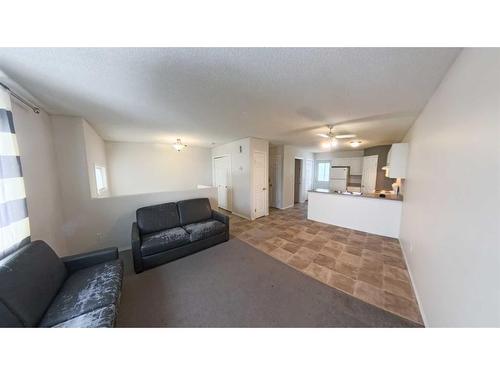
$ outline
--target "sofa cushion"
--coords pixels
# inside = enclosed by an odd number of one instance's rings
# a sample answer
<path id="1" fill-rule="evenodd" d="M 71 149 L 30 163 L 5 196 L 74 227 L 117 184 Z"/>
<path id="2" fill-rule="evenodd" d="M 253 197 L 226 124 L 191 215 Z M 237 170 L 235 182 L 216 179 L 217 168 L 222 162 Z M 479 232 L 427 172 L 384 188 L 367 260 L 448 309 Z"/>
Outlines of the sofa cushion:
<path id="1" fill-rule="evenodd" d="M 15 315 L 19 321 L 19 325 L 29 327 L 36 326 L 63 284 L 67 276 L 67 272 L 63 263 L 50 247 L 44 241 L 33 241 L 0 261 L 0 300 L 3 305 L 2 310 L 10 311 L 9 323 L 13 325 L 13 316 Z M 5 316 L 5 311 L 0 316 Z M 4 323 L 0 321 L 0 327 Z"/>
<path id="2" fill-rule="evenodd" d="M 137 224 L 141 234 L 148 234 L 180 226 L 179 216 L 176 203 L 166 203 L 162 204 L 140 208 L 136 211 Z"/>
<path id="3" fill-rule="evenodd" d="M 199 199 L 194 199 L 179 201 L 177 204 L 180 220 L 181 225 L 184 226 L 193 223 L 202 221 L 207 220 L 212 218 L 212 213 L 210 203 L 208 198 L 197 198 Z"/>
<path id="4" fill-rule="evenodd" d="M 41 321 L 40 326 L 47 327 L 51 327 L 79 316 L 118 302 L 120 295 L 123 269 L 121 260 L 115 260 L 79 270 L 70 275 L 57 295 Z"/>
<path id="5" fill-rule="evenodd" d="M 190 235 L 190 240 L 192 242 L 208 238 L 218 234 L 223 233 L 226 229 L 226 225 L 216 220 L 208 220 L 200 222 L 189 224 L 183 227 Z"/>
<path id="6" fill-rule="evenodd" d="M 116 317 L 117 309 L 115 305 L 108 305 L 108 306 L 94 310 L 90 312 L 80 315 L 72 319 L 65 321 L 54 326 L 52 328 L 113 328 Z"/>
<path id="7" fill-rule="evenodd" d="M 181 246 L 190 242 L 189 238 L 189 234 L 181 227 L 177 227 L 150 234 L 143 236 L 142 240 L 142 244 L 140 249 L 143 256 L 147 256 L 162 252 L 167 250 Z"/>

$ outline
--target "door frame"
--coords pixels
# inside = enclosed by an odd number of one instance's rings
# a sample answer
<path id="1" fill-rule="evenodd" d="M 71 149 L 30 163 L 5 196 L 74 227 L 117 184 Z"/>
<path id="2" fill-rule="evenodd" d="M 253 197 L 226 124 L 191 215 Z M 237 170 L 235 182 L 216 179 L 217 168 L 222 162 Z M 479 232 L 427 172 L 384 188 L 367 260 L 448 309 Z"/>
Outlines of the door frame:
<path id="1" fill-rule="evenodd" d="M 301 201 L 304 183 L 304 170 L 305 160 L 307 160 L 303 157 L 296 157 L 295 155 L 294 159 L 293 170 L 293 202 L 292 207 L 296 204 L 295 201 L 295 161 L 298 160 L 300 161 L 300 169 L 301 173 L 300 180 L 301 191 L 299 191 L 299 203 L 304 203 L 305 199 Z"/>
<path id="2" fill-rule="evenodd" d="M 227 211 L 232 212 L 232 202 L 233 204 L 232 195 L 232 161 L 231 154 L 222 154 L 218 155 L 212 156 L 212 186 L 216 187 L 215 184 L 215 159 L 221 158 L 224 157 L 228 157 L 229 161 L 229 185 L 228 183 L 229 189 L 228 204 Z M 218 199 L 218 195 L 217 198 L 217 204 L 219 205 Z"/>
<path id="3" fill-rule="evenodd" d="M 274 159 L 278 161 L 277 171 L 277 180 L 274 187 L 276 191 L 276 199 L 275 206 L 269 206 L 276 208 L 281 208 L 282 204 L 283 178 L 283 159 L 282 155 L 276 154 L 273 155 L 269 155 L 269 167 Z M 271 182 L 271 178 L 270 169 L 272 168 L 269 168 L 269 182 Z M 271 195 L 271 190 L 269 187 L 269 195 Z M 271 200 L 270 198 L 268 204 L 271 205 Z"/>
<path id="4" fill-rule="evenodd" d="M 310 181 L 310 185 L 311 191 L 314 187 L 315 165 L 315 163 L 314 159 L 304 159 L 303 163 L 305 168 L 306 173 L 304 173 L 304 179 L 305 195 L 305 200 L 303 201 L 307 201 L 308 199 L 307 179 L 307 165 L 310 161 L 312 165 L 311 170 Z"/>
<path id="5" fill-rule="evenodd" d="M 255 196 L 256 192 L 255 185 L 256 180 L 255 177 L 255 169 L 254 156 L 256 153 L 260 153 L 264 155 L 265 180 L 266 189 L 265 200 L 265 210 L 264 215 L 258 217 L 267 216 L 269 215 L 269 185 L 268 187 L 269 181 L 269 156 L 267 152 L 258 150 L 253 150 L 251 157 L 251 166 L 252 164 L 251 172 L 251 213 L 251 218 L 252 220 L 256 219 L 256 203 Z"/>

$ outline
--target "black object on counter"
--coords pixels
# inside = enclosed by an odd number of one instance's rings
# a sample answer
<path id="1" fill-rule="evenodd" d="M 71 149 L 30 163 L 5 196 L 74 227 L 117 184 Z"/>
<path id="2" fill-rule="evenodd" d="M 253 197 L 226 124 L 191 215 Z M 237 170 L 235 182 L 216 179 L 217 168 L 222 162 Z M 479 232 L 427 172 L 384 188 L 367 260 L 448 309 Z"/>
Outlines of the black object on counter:
<path id="1" fill-rule="evenodd" d="M 379 197 L 384 198 L 387 196 L 383 193 L 381 193 L 380 192 Z"/>

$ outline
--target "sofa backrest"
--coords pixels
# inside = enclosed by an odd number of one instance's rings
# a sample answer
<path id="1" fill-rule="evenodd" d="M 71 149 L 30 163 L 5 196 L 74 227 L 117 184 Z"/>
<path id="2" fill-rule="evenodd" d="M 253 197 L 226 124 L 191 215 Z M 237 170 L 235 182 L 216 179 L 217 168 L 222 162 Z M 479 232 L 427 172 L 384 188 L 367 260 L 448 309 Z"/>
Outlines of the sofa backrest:
<path id="1" fill-rule="evenodd" d="M 167 203 L 139 208 L 136 212 L 137 224 L 141 234 L 147 234 L 181 226 L 176 202 L 171 203 Z"/>
<path id="2" fill-rule="evenodd" d="M 36 326 L 67 277 L 67 272 L 64 264 L 51 248 L 44 241 L 33 241 L 0 261 L 0 326 L 19 326 L 32 327 Z"/>
<path id="3" fill-rule="evenodd" d="M 199 198 L 195 199 L 185 200 L 177 202 L 177 205 L 179 212 L 180 221 L 181 225 L 185 225 L 201 221 L 210 219 L 212 217 L 212 213 L 210 203 L 208 198 Z"/>

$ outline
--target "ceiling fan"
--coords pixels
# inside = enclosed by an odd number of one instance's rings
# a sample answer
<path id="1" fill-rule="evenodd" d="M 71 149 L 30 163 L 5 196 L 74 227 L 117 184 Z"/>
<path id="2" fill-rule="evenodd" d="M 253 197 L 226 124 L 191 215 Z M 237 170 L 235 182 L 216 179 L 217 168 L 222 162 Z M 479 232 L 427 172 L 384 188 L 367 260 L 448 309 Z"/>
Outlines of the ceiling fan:
<path id="1" fill-rule="evenodd" d="M 316 134 L 316 135 L 329 140 L 327 145 L 331 148 L 335 147 L 337 144 L 337 139 L 345 139 L 354 138 L 357 136 L 354 134 L 334 134 L 333 129 L 334 125 L 327 125 L 329 130 L 328 133 L 324 134 L 325 133 L 320 133 Z"/>

